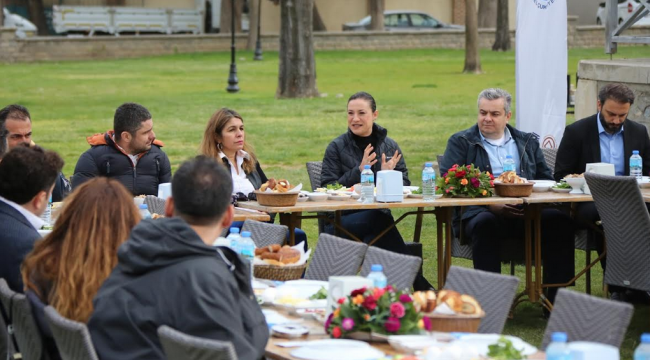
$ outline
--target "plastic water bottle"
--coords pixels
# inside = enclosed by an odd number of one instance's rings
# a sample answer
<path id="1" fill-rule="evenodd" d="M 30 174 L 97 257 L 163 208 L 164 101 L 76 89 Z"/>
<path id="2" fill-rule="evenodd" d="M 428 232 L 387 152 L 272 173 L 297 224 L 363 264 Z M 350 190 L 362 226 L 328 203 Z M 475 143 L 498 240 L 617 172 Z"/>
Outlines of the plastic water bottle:
<path id="1" fill-rule="evenodd" d="M 238 242 L 241 237 L 239 233 L 240 233 L 240 229 L 236 227 L 231 227 L 229 231 L 230 231 L 229 234 L 226 239 L 230 241 L 228 246 L 235 251 L 237 251 L 238 243 Z"/>
<path id="2" fill-rule="evenodd" d="M 47 204 L 45 210 L 41 216 L 41 218 L 45 223 L 46 226 L 51 226 L 52 224 L 51 214 L 52 206 L 52 196 L 51 193 Z"/>
<path id="3" fill-rule="evenodd" d="M 512 171 L 516 171 L 514 159 L 513 159 L 512 155 L 507 155 L 506 158 L 503 163 L 503 172 Z"/>
<path id="4" fill-rule="evenodd" d="M 243 259 L 249 261 L 250 268 L 250 272 L 251 280 L 253 277 L 253 269 L 254 263 L 253 265 L 255 250 L 256 247 L 254 242 L 251 237 L 251 233 L 248 231 L 243 231 L 240 238 L 237 243 L 237 251 Z"/>
<path id="5" fill-rule="evenodd" d="M 361 203 L 374 203 L 374 174 L 372 170 L 370 165 L 365 165 L 364 169 L 361 173 Z"/>
<path id="6" fill-rule="evenodd" d="M 383 266 L 379 264 L 373 264 L 371 267 L 371 271 L 367 276 L 367 278 L 372 280 L 373 282 L 373 286 L 376 288 L 385 288 L 387 285 L 387 279 L 384 273 L 383 272 Z"/>
<path id="7" fill-rule="evenodd" d="M 546 360 L 572 360 L 572 356 L 567 344 L 567 334 L 563 332 L 554 332 L 551 336 L 551 342 L 548 346 L 546 350 Z"/>
<path id="8" fill-rule="evenodd" d="M 432 163 L 427 162 L 422 172 L 422 193 L 424 201 L 431 201 L 435 200 L 435 171 L 432 166 Z"/>
<path id="9" fill-rule="evenodd" d="M 150 219 L 152 218 L 151 214 L 148 209 L 148 205 L 146 204 L 142 204 L 140 205 L 139 206 L 139 212 L 143 220 L 144 219 Z"/>
<path id="10" fill-rule="evenodd" d="M 650 360 L 650 333 L 643 333 L 641 336 L 641 342 L 634 352 L 634 360 Z"/>
<path id="11" fill-rule="evenodd" d="M 637 180 L 641 180 L 642 178 L 642 161 L 643 161 L 640 155 L 638 150 L 633 150 L 633 154 L 630 158 L 629 162 L 630 176 L 634 176 Z"/>

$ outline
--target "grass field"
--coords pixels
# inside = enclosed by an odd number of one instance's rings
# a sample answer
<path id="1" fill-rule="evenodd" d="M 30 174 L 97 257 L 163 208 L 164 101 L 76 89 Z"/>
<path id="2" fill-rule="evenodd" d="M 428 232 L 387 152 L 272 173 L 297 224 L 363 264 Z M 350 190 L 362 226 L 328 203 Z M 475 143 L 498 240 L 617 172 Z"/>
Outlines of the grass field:
<path id="1" fill-rule="evenodd" d="M 431 49 L 384 52 L 358 51 L 329 51 L 316 53 L 318 89 L 323 96 L 319 98 L 292 100 L 275 100 L 277 82 L 277 53 L 265 52 L 263 62 L 253 62 L 251 52 L 240 52 L 237 57 L 240 93 L 226 94 L 230 53 L 193 54 L 122 60 L 29 64 L 0 64 L 4 80 L 0 92 L 0 105 L 19 103 L 28 107 L 32 113 L 34 140 L 40 145 L 58 151 L 66 161 L 64 172 L 69 177 L 80 154 L 88 148 L 85 137 L 112 128 L 113 111 L 124 101 L 144 104 L 153 113 L 156 136 L 166 144 L 164 149 L 170 158 L 174 169 L 184 160 L 196 154 L 207 119 L 217 109 L 225 106 L 238 110 L 244 117 L 248 140 L 254 145 L 262 166 L 269 177 L 283 177 L 309 186 L 305 165 L 306 161 L 321 160 L 328 143 L 346 130 L 346 100 L 352 93 L 362 90 L 374 95 L 378 103 L 379 117 L 377 122 L 389 130 L 389 135 L 400 143 L 415 186 L 423 163 L 443 153 L 450 135 L 471 125 L 476 121 L 476 95 L 486 87 L 501 87 L 515 93 L 514 53 L 481 52 L 483 75 L 462 75 L 464 51 Z M 505 332 L 519 336 L 535 345 L 540 345 L 546 323 L 537 305 L 523 304 L 516 309 L 513 319 L 508 321 Z M 629 359 L 642 331 L 650 330 L 648 306 L 638 307 L 622 348 L 623 359 Z M 425 245 L 425 275 L 432 281 L 436 278 L 435 261 L 435 221 L 427 218 L 422 240 Z M 601 49 L 574 49 L 569 52 L 569 72 L 574 78 L 579 59 L 608 58 Z M 648 57 L 648 47 L 621 47 L 615 58 Z M 316 222 L 304 221 L 303 226 L 313 247 L 317 238 Z M 406 240 L 413 235 L 413 219 L 403 222 L 399 228 Z M 597 268 L 594 275 L 593 287 L 595 295 L 601 295 L 602 272 Z M 576 251 L 576 264 L 584 264 L 584 252 Z M 454 259 L 455 265 L 470 266 L 472 262 Z M 575 290 L 584 291 L 584 278 L 576 284 Z M 517 268 L 517 275 L 523 280 L 523 266 Z"/>

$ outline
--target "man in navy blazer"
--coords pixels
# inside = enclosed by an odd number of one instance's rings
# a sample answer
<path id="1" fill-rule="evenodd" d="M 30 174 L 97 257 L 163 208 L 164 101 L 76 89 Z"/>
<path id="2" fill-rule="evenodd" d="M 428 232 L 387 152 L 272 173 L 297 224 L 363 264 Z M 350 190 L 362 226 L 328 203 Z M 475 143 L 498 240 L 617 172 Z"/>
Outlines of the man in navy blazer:
<path id="1" fill-rule="evenodd" d="M 0 230 L 0 277 L 5 279 L 12 290 L 23 293 L 23 284 L 20 269 L 21 264 L 24 258 L 32 249 L 36 240 L 40 238 L 38 231 L 44 223 L 40 218 L 45 210 L 56 179 L 63 166 L 64 162 L 57 153 L 37 147 L 32 148 L 20 146 L 13 149 L 5 155 L 0 163 Z"/>
<path id="2" fill-rule="evenodd" d="M 554 176 L 555 180 L 559 181 L 569 174 L 581 174 L 585 172 L 587 163 L 593 163 L 604 162 L 614 164 L 616 176 L 629 176 L 629 160 L 634 150 L 638 150 L 643 160 L 642 169 L 642 174 L 647 176 L 650 172 L 650 139 L 646 126 L 626 118 L 635 99 L 633 91 L 625 85 L 620 83 L 611 83 L 606 85 L 599 91 L 597 105 L 598 112 L 591 116 L 577 121 L 566 127 L 557 155 Z M 577 225 L 594 224 L 600 217 L 593 202 L 578 203 L 576 211 Z M 592 231 L 589 231 L 590 240 L 594 240 L 599 254 L 603 252 L 604 246 L 603 237 Z M 622 294 L 617 294 L 620 288 L 611 285 L 612 298 L 623 298 Z M 601 263 L 604 270 L 607 264 L 604 258 Z"/>

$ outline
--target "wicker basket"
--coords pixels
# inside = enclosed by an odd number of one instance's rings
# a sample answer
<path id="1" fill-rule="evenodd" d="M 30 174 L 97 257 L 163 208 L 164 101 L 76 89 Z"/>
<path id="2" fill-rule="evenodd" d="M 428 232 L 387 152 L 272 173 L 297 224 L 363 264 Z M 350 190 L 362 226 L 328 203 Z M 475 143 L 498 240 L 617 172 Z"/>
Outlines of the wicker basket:
<path id="1" fill-rule="evenodd" d="M 481 321 L 486 314 L 482 313 L 479 315 L 464 315 L 460 314 L 456 315 L 430 314 L 425 314 L 431 321 L 431 331 L 448 332 L 463 332 L 476 333 Z"/>
<path id="2" fill-rule="evenodd" d="M 304 264 L 295 266 L 295 265 L 280 266 L 276 265 L 254 265 L 254 277 L 256 278 L 272 280 L 283 281 L 300 279 L 305 271 L 307 264 Z"/>
<path id="3" fill-rule="evenodd" d="M 265 206 L 294 206 L 297 201 L 299 193 L 273 193 L 267 192 L 255 191 L 256 196 L 259 204 Z"/>
<path id="4" fill-rule="evenodd" d="M 531 195 L 533 188 L 534 182 L 530 181 L 523 184 L 514 184 L 494 183 L 496 195 L 502 197 L 526 197 Z"/>

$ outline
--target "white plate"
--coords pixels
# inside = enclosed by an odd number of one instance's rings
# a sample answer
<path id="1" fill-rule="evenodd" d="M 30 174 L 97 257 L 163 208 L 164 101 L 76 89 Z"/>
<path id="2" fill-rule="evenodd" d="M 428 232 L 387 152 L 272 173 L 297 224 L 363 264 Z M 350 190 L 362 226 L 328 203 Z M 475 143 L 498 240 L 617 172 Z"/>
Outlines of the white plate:
<path id="1" fill-rule="evenodd" d="M 382 352 L 372 347 L 364 342 L 355 340 L 339 339 L 331 339 L 315 342 L 311 342 L 307 345 L 292 351 L 291 355 L 297 358 L 309 360 L 330 360 L 334 359 L 341 360 L 366 360 L 377 359 L 386 355 Z"/>
<path id="2" fill-rule="evenodd" d="M 403 186 L 403 189 L 406 190 L 410 190 L 412 192 L 417 190 L 420 188 L 417 186 Z"/>
<path id="3" fill-rule="evenodd" d="M 474 347 L 482 356 L 486 356 L 489 350 L 488 346 L 497 343 L 500 337 L 502 336 L 511 341 L 515 349 L 520 350 L 524 356 L 532 355 L 537 352 L 537 348 L 532 345 L 525 342 L 520 338 L 512 336 L 495 334 L 472 334 L 463 336 L 458 340 L 451 343 L 463 347 Z"/>
<path id="4" fill-rule="evenodd" d="M 559 193 L 568 193 L 573 189 L 557 188 L 551 187 L 551 191 L 553 191 Z"/>
<path id="5" fill-rule="evenodd" d="M 533 191 L 536 192 L 545 192 L 549 190 L 552 187 L 556 185 L 556 181 L 546 180 L 535 180 L 533 187 Z"/>
<path id="6" fill-rule="evenodd" d="M 425 349 L 436 344 L 436 338 L 426 335 L 398 335 L 396 336 L 389 336 L 388 339 L 389 344 L 400 353 L 410 354 L 414 354 L 418 351 L 424 350 Z"/>
<path id="7" fill-rule="evenodd" d="M 308 196 L 300 197 L 300 195 L 297 199 L 297 202 L 305 202 L 309 200 L 309 197 Z"/>
<path id="8" fill-rule="evenodd" d="M 44 237 L 52 232 L 52 230 L 37 230 L 37 232 L 42 236 L 40 237 Z"/>
<path id="9" fill-rule="evenodd" d="M 288 281 L 281 285 L 276 288 L 277 293 L 276 297 L 281 297 L 285 295 L 290 295 L 296 298 L 303 299 L 307 299 L 311 296 L 316 293 L 322 288 L 328 289 L 328 282 L 324 281 L 310 280 L 291 280 L 293 281 Z"/>
<path id="10" fill-rule="evenodd" d="M 309 200 L 314 201 L 326 201 L 329 196 L 327 193 L 309 193 L 308 196 Z"/>

